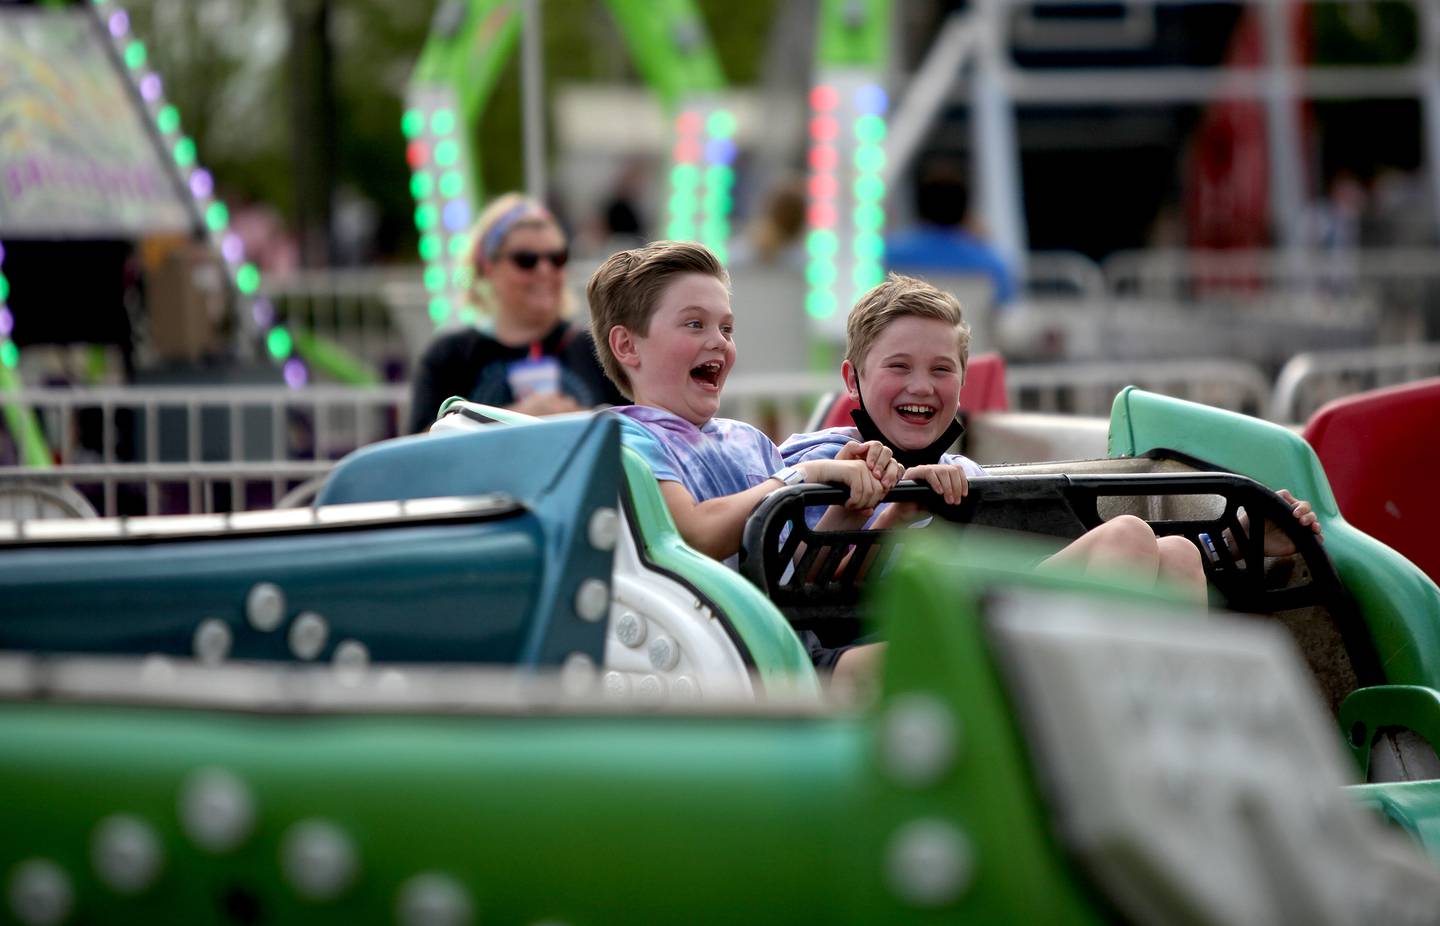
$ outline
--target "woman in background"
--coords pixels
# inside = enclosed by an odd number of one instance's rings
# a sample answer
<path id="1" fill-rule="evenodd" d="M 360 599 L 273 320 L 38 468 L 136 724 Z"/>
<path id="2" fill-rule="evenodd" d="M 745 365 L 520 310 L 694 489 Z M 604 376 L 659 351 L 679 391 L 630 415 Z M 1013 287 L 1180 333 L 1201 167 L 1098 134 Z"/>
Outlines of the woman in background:
<path id="1" fill-rule="evenodd" d="M 516 192 L 499 197 L 482 212 L 471 234 L 472 299 L 484 320 L 482 328 L 468 328 L 439 335 L 428 347 L 419 364 L 413 383 L 409 431 L 426 431 L 445 399 L 455 395 L 533 415 L 559 414 L 606 404 L 625 404 L 625 400 L 607 380 L 596 359 L 589 332 L 568 322 L 570 304 L 563 273 L 569 254 L 566 236 L 546 206 Z"/>

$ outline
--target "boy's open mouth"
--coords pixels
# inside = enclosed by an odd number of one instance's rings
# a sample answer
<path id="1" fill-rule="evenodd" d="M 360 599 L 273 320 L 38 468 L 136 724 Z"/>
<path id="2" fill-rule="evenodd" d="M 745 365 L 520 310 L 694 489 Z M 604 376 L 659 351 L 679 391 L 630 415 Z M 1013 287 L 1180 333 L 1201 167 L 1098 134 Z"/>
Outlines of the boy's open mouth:
<path id="1" fill-rule="evenodd" d="M 693 367 L 690 372 L 691 378 L 702 384 L 713 388 L 717 387 L 723 367 L 720 361 L 710 361 Z"/>
<path id="2" fill-rule="evenodd" d="M 920 425 L 928 424 L 933 419 L 937 410 L 931 406 L 916 404 L 905 404 L 895 406 L 895 412 L 900 419 L 908 423 Z"/>

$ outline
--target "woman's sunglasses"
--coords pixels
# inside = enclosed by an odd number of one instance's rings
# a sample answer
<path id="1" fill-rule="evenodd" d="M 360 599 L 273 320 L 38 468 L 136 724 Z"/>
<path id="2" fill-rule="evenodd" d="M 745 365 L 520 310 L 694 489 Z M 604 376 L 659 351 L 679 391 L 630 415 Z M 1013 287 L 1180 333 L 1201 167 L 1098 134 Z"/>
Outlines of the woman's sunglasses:
<path id="1" fill-rule="evenodd" d="M 568 260 L 568 249 L 560 249 L 555 251 L 541 252 L 529 250 L 516 250 L 504 255 L 513 265 L 522 270 L 534 270 L 541 260 L 546 260 L 556 269 L 563 268 Z"/>

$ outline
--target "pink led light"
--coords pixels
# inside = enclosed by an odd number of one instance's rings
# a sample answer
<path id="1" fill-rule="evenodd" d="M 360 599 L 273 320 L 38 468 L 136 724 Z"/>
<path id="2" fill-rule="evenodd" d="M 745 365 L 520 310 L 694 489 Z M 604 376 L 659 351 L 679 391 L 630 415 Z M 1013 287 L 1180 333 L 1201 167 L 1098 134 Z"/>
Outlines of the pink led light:
<path id="1" fill-rule="evenodd" d="M 163 84 L 159 75 L 152 72 L 146 74 L 140 81 L 140 90 L 143 97 L 148 103 L 154 103 L 160 99 L 163 91 Z"/>
<path id="2" fill-rule="evenodd" d="M 252 304 L 252 318 L 259 329 L 266 330 L 273 326 L 275 316 L 273 304 L 269 300 L 262 298 L 256 298 Z"/>
<path id="3" fill-rule="evenodd" d="M 237 264 L 243 261 L 245 254 L 244 244 L 239 235 L 233 232 L 227 232 L 222 239 L 221 246 L 222 255 L 229 264 Z"/>
<path id="4" fill-rule="evenodd" d="M 299 358 L 292 357 L 285 362 L 283 369 L 283 375 L 288 386 L 293 389 L 298 389 L 306 385 L 308 378 L 308 373 L 303 363 Z"/>
<path id="5" fill-rule="evenodd" d="M 189 185 L 192 195 L 199 200 L 208 197 L 213 193 L 213 177 L 209 172 L 203 169 L 195 169 L 189 177 Z"/>
<path id="6" fill-rule="evenodd" d="M 123 10 L 118 10 L 110 16 L 108 23 L 108 27 L 112 37 L 118 39 L 124 36 L 129 30 L 130 24 L 128 14 Z"/>
<path id="7" fill-rule="evenodd" d="M 13 331 L 14 323 L 13 315 L 7 307 L 0 307 L 0 338 L 8 338 Z"/>
<path id="8" fill-rule="evenodd" d="M 4 243 L 0 243 L 0 263 L 3 263 L 5 255 L 5 250 L 3 244 Z"/>

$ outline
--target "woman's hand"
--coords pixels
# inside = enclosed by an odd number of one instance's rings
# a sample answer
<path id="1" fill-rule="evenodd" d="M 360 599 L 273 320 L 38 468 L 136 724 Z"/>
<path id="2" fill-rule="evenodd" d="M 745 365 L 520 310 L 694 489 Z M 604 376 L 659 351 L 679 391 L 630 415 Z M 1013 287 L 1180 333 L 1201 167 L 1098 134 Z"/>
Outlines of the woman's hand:
<path id="1" fill-rule="evenodd" d="M 507 407 L 511 410 L 534 416 L 545 416 L 580 411 L 581 407 L 571 396 L 558 392 L 537 392 Z"/>

